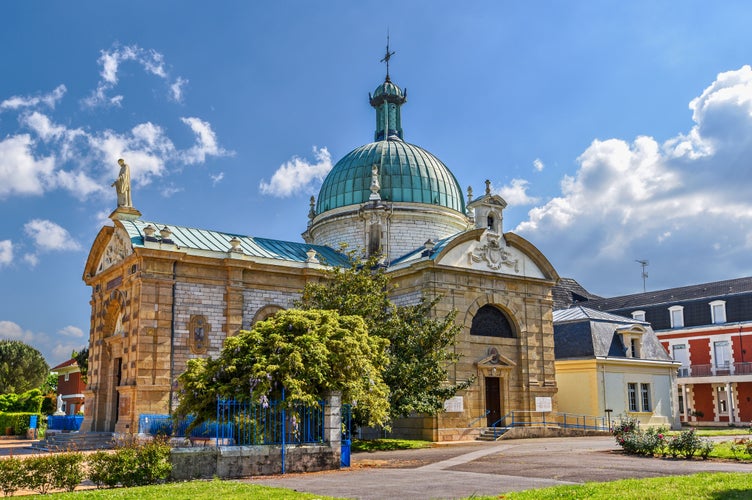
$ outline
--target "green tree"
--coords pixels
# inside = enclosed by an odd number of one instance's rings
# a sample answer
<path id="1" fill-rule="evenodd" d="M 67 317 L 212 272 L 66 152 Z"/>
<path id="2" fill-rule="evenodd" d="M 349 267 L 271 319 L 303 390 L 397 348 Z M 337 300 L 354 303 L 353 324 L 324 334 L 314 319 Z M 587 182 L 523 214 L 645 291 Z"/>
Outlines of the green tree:
<path id="1" fill-rule="evenodd" d="M 340 315 L 335 311 L 301 310 L 288 310 L 277 313 L 274 317 L 256 324 L 253 329 L 227 339 L 219 357 L 188 360 L 187 370 L 179 376 L 180 388 L 177 416 L 196 415 L 193 425 L 216 417 L 216 397 L 258 401 L 263 398 L 276 399 L 284 387 L 286 405 L 299 403 L 315 405 L 327 391 L 341 391 L 345 401 L 355 401 L 367 422 L 372 425 L 383 425 L 388 417 L 388 389 L 381 376 L 387 361 L 385 353 L 388 342 L 382 338 L 369 336 L 364 320 L 357 316 Z"/>
<path id="2" fill-rule="evenodd" d="M 75 359 L 79 368 L 81 375 L 81 379 L 84 384 L 88 383 L 87 382 L 88 366 L 89 353 L 89 349 L 87 345 L 79 351 L 73 351 L 71 358 Z"/>
<path id="3" fill-rule="evenodd" d="M 32 346 L 16 340 L 0 340 L 0 394 L 13 393 L 23 393 L 31 389 L 40 387 L 46 379 L 49 373 L 49 366 L 40 352 Z"/>
<path id="4" fill-rule="evenodd" d="M 442 318 L 437 317 L 435 309 L 441 297 L 430 300 L 424 297 L 418 304 L 410 306 L 398 306 L 389 301 L 390 278 L 375 256 L 365 261 L 358 261 L 351 252 L 349 267 L 331 269 L 324 281 L 307 283 L 301 299 L 295 306 L 305 309 L 337 310 L 340 314 L 361 316 L 367 323 L 369 334 L 389 341 L 388 357 L 389 363 L 384 373 L 384 379 L 390 390 L 390 419 L 407 416 L 413 412 L 433 415 L 442 410 L 444 401 L 469 386 L 472 381 L 449 383 L 448 370 L 460 358 L 453 349 L 459 328 L 454 321 L 456 313 L 451 313 Z"/>

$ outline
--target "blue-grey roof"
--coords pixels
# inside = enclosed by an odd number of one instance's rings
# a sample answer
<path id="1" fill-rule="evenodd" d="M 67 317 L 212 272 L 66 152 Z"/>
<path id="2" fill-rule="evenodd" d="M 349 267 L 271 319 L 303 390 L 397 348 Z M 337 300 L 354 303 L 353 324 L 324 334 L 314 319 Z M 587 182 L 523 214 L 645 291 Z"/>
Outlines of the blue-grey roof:
<path id="1" fill-rule="evenodd" d="M 231 248 L 230 240 L 237 238 L 244 255 L 254 257 L 296 262 L 305 262 L 308 257 L 307 253 L 311 248 L 317 252 L 316 257 L 320 263 L 335 266 L 346 266 L 350 262 L 346 256 L 328 247 L 324 246 L 247 236 L 225 232 L 172 225 L 159 222 L 136 220 L 121 220 L 122 225 L 128 233 L 134 246 L 145 247 L 145 237 L 144 228 L 150 225 L 156 229 L 155 237 L 159 240 L 159 231 L 166 226 L 172 233 L 170 239 L 177 247 L 210 252 L 227 253 Z"/>
<path id="2" fill-rule="evenodd" d="M 620 331 L 639 325 L 646 331 L 642 336 L 640 359 L 667 361 L 671 359 L 661 344 L 649 323 L 586 308 L 581 306 L 577 306 L 569 309 L 554 311 L 554 334 L 555 356 L 557 360 L 580 358 L 607 357 L 626 357 L 626 347 L 622 342 Z"/>

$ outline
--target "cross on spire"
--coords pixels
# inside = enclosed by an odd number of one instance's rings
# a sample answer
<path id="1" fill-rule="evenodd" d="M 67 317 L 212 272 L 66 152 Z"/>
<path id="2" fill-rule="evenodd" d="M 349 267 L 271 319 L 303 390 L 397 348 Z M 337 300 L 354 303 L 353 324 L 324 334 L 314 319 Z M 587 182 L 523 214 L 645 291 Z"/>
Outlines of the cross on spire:
<path id="1" fill-rule="evenodd" d="M 391 58 L 396 52 L 394 51 L 390 52 L 389 47 L 389 33 L 387 36 L 386 55 L 383 57 L 380 62 L 385 62 L 386 64 L 386 81 L 390 81 L 389 72 L 389 62 Z"/>

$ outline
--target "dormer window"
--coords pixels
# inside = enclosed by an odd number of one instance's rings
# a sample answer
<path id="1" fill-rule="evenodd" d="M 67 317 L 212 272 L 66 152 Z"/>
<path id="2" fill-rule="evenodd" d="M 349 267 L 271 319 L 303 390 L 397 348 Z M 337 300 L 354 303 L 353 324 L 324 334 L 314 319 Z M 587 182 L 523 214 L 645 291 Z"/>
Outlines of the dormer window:
<path id="1" fill-rule="evenodd" d="M 494 219 L 493 215 L 488 215 L 487 220 L 487 228 L 490 230 L 494 230 Z"/>
<path id="2" fill-rule="evenodd" d="M 641 356 L 643 334 L 646 332 L 645 328 L 640 325 L 634 325 L 630 328 L 625 328 L 617 330 L 617 331 L 621 336 L 622 343 L 625 349 L 625 356 L 629 358 L 640 358 Z"/>
<path id="3" fill-rule="evenodd" d="M 671 328 L 680 328 L 684 327 L 683 306 L 669 306 Z"/>
<path id="4" fill-rule="evenodd" d="M 633 311 L 632 314 L 632 318 L 637 321 L 645 321 L 645 311 L 639 310 L 637 311 Z"/>
<path id="5" fill-rule="evenodd" d="M 719 324 L 726 323 L 726 316 L 725 301 L 718 300 L 710 302 L 711 314 L 711 319 L 713 324 Z"/>

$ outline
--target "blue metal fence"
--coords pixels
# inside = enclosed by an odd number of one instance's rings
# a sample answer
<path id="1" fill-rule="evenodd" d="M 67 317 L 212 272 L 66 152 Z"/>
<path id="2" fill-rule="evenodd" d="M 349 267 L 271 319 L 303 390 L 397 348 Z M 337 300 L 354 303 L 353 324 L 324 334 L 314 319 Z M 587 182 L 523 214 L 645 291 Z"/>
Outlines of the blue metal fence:
<path id="1" fill-rule="evenodd" d="M 280 401 L 271 401 L 260 403 L 254 403 L 229 399 L 218 399 L 215 421 L 204 422 L 195 428 L 186 437 L 186 430 L 193 418 L 176 420 L 165 414 L 141 414 L 139 418 L 139 433 L 152 436 L 161 435 L 176 437 L 215 439 L 217 445 L 241 446 L 245 445 L 280 444 L 299 444 L 320 443 L 324 441 L 324 401 L 317 406 L 298 405 L 287 407 Z"/>
<path id="2" fill-rule="evenodd" d="M 81 415 L 59 415 L 57 416 L 51 415 L 47 417 L 47 428 L 51 430 L 72 431 L 77 431 L 79 430 L 84 417 Z"/>

